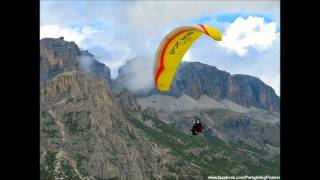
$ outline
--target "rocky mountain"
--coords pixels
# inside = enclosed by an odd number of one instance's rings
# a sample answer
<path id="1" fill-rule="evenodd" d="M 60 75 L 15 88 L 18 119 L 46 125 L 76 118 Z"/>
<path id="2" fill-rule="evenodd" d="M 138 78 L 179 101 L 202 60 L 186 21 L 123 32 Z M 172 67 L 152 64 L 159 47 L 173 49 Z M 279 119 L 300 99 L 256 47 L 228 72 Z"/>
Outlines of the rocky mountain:
<path id="1" fill-rule="evenodd" d="M 228 99 L 212 97 L 213 95 L 202 94 L 203 88 L 196 97 L 197 90 L 188 92 L 184 89 L 176 89 L 184 95 L 170 94 L 166 96 L 159 94 L 146 95 L 143 91 L 144 96 L 114 86 L 120 81 L 112 81 L 110 77 L 109 68 L 95 60 L 93 55 L 85 51 L 81 51 L 75 43 L 59 39 L 47 38 L 40 41 L 41 63 L 40 107 L 40 179 L 47 179 L 139 179 L 206 179 L 210 175 L 279 175 L 279 115 L 275 112 L 271 112 L 238 104 Z M 206 128 L 204 133 L 196 137 L 191 137 L 187 134 L 195 114 L 199 115 Z M 130 72 L 132 77 L 141 75 L 135 75 Z"/>
<path id="2" fill-rule="evenodd" d="M 160 94 L 179 97 L 185 94 L 195 99 L 199 99 L 202 95 L 206 95 L 214 99 L 220 100 L 221 99 L 227 99 L 246 107 L 254 107 L 263 109 L 274 112 L 279 112 L 280 108 L 280 99 L 272 88 L 264 83 L 258 78 L 247 75 L 231 75 L 230 73 L 220 70 L 215 67 L 197 62 L 183 62 L 178 70 L 174 80 L 172 84 L 171 89 L 168 93 L 159 93 L 155 88 L 147 92 L 133 92 L 139 96 L 149 96 L 153 94 Z M 120 70 L 119 72 L 119 76 L 116 80 L 118 86 L 120 86 L 127 83 L 124 80 L 133 76 Z M 125 64 L 125 66 L 134 66 L 134 62 Z M 123 67 L 120 69 L 131 69 L 131 67 Z"/>
<path id="3" fill-rule="evenodd" d="M 134 108 L 128 109 L 127 103 L 132 104 L 132 98 L 126 92 L 115 96 L 121 101 L 115 101 L 109 89 L 106 81 L 101 78 L 93 77 L 77 71 L 60 73 L 51 80 L 47 80 L 41 86 L 40 113 L 40 155 L 41 179 L 165 179 L 169 178 L 196 179 L 204 179 L 211 171 L 219 174 L 256 173 L 250 166 L 267 167 L 271 169 L 265 172 L 273 172 L 274 161 L 259 155 L 251 155 L 234 147 L 238 145 L 228 145 L 218 139 L 209 138 L 215 141 L 210 144 L 203 138 L 193 139 L 158 119 L 148 115 L 147 111 L 139 112 Z M 238 155 L 234 154 L 240 154 L 247 157 L 245 163 L 237 159 Z M 271 166 L 264 163 L 264 161 L 270 162 Z"/>
<path id="4" fill-rule="evenodd" d="M 136 134 L 132 126 L 124 120 L 124 116 L 116 104 L 111 98 L 106 82 L 101 79 L 91 77 L 79 72 L 66 72 L 56 76 L 41 86 L 41 132 L 41 154 L 44 154 L 42 159 L 46 159 L 46 155 L 50 154 L 56 158 L 60 156 L 71 159 L 69 164 L 74 170 L 76 175 L 80 177 L 82 176 L 108 178 L 125 176 L 137 179 L 144 179 L 150 168 L 144 166 L 145 158 L 152 158 L 147 144 L 142 146 L 143 140 L 136 141 L 130 138 L 139 138 Z M 54 173 L 49 170 L 43 172 L 43 176 L 47 177 Z M 144 147 L 146 150 L 144 156 L 142 157 L 143 150 L 137 144 Z M 51 168 L 58 168 L 57 164 Z M 76 160 L 75 165 L 71 162 Z M 59 175 L 52 175 L 57 177 Z"/>
<path id="5" fill-rule="evenodd" d="M 55 38 L 44 38 L 40 40 L 40 80 L 46 80 L 51 79 L 57 75 L 57 74 L 62 73 L 68 71 L 82 71 L 92 75 L 102 77 L 109 82 L 111 81 L 110 69 L 102 63 L 96 60 L 93 55 L 86 51 L 81 51 L 77 45 L 73 42 L 64 41 L 62 37 L 57 39 Z"/>

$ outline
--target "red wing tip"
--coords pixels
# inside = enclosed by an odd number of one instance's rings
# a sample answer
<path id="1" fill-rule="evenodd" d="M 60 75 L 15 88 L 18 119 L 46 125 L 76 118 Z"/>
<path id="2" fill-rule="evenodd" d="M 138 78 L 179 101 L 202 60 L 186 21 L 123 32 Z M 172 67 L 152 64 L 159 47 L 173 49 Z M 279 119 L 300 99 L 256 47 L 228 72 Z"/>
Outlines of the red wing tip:
<path id="1" fill-rule="evenodd" d="M 208 31 L 207 30 L 204 25 L 200 24 L 199 25 L 203 30 L 205 33 L 205 34 L 209 35 Z"/>

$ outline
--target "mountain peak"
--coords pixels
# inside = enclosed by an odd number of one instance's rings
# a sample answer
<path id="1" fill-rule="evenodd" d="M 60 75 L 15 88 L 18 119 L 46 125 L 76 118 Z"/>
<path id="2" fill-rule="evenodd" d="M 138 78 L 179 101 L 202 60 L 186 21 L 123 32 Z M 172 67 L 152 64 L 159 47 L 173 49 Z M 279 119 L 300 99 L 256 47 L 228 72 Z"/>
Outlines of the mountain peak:
<path id="1" fill-rule="evenodd" d="M 62 38 L 44 38 L 40 40 L 40 44 L 48 48 L 53 48 L 62 50 L 62 48 L 70 48 L 75 49 L 79 54 L 80 52 L 80 50 L 76 43 L 74 41 L 68 42 L 70 41 L 66 41 Z"/>
<path id="2" fill-rule="evenodd" d="M 71 41 L 71 42 L 66 41 L 62 38 L 44 38 L 40 40 L 40 80 L 46 80 L 51 79 L 57 75 L 64 72 L 71 71 L 82 71 L 92 75 L 102 77 L 109 82 L 111 81 L 110 69 L 102 63 L 95 59 L 94 55 L 87 51 L 83 51 L 79 49 L 75 42 Z"/>

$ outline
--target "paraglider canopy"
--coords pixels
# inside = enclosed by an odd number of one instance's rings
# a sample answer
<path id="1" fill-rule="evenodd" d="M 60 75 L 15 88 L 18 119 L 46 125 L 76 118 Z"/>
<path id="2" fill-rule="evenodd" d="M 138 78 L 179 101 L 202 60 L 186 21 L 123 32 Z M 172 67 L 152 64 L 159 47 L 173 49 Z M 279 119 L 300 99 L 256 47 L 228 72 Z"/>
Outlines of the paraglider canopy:
<path id="1" fill-rule="evenodd" d="M 191 46 L 200 36 L 204 34 L 212 38 L 217 41 L 220 41 L 222 37 L 221 32 L 215 28 L 207 25 L 197 24 L 199 25 L 194 25 L 178 27 L 167 35 L 162 41 L 156 53 L 154 61 L 154 67 L 153 72 L 154 78 L 154 82 L 157 89 L 161 91 L 166 92 L 170 90 L 170 86 L 172 82 L 175 75 L 177 69 L 184 55 Z"/>

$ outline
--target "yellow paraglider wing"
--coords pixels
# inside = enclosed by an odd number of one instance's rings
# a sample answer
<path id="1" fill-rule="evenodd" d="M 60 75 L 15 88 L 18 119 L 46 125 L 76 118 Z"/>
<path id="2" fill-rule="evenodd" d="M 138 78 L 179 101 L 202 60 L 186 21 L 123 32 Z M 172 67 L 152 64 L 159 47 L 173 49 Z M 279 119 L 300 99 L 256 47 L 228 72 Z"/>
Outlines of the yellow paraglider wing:
<path id="1" fill-rule="evenodd" d="M 208 26 L 199 24 L 194 26 L 186 26 L 180 27 L 174 30 L 165 37 L 162 41 L 157 51 L 154 62 L 154 81 L 156 86 L 158 90 L 166 92 L 170 90 L 170 86 L 172 82 L 175 75 L 177 69 L 184 55 L 191 46 L 201 35 L 205 34 L 209 36 L 218 41 L 222 40 L 221 39 L 221 32 L 213 27 Z"/>

